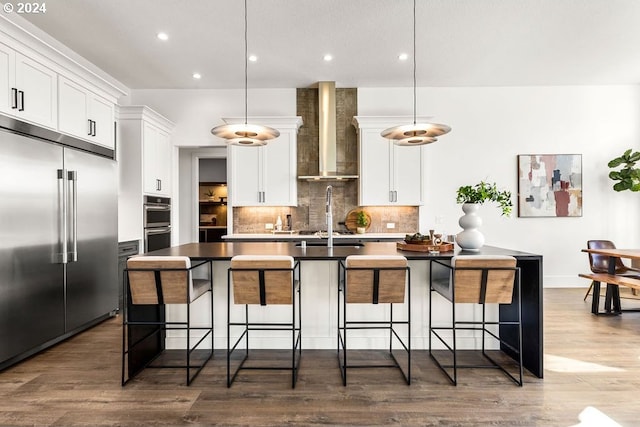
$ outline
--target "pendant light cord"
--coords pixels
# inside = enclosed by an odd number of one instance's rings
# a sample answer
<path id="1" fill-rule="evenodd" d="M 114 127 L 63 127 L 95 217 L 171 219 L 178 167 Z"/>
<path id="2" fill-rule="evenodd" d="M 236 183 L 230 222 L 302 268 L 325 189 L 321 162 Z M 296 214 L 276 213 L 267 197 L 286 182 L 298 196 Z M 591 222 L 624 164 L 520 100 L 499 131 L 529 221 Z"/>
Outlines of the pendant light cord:
<path id="1" fill-rule="evenodd" d="M 413 0 L 413 114 L 413 124 L 416 125 L 416 0 Z"/>
<path id="2" fill-rule="evenodd" d="M 247 0 L 244 0 L 244 54 L 245 76 L 245 82 L 244 80 L 245 88 L 245 120 L 244 124 L 247 125 L 248 109 L 248 35 Z M 414 19 L 414 27 L 415 25 L 415 17 Z"/>

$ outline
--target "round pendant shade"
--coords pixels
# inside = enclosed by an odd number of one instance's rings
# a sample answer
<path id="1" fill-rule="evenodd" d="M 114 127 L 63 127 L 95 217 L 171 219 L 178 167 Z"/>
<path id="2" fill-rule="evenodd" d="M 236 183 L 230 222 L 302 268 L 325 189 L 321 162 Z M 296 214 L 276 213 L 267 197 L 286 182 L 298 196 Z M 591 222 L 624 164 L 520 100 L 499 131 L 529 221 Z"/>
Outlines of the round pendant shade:
<path id="1" fill-rule="evenodd" d="M 447 125 L 432 123 L 418 123 L 416 124 L 401 125 L 388 128 L 381 132 L 381 136 L 388 139 L 392 139 L 398 145 L 422 145 L 431 143 L 437 141 L 436 137 L 443 135 L 450 132 L 451 128 Z"/>
<path id="2" fill-rule="evenodd" d="M 278 130 L 270 127 L 260 125 L 248 124 L 225 124 L 214 128 L 211 130 L 212 134 L 226 140 L 228 144 L 247 146 L 253 146 L 266 145 L 267 141 L 276 138 L 281 134 Z"/>

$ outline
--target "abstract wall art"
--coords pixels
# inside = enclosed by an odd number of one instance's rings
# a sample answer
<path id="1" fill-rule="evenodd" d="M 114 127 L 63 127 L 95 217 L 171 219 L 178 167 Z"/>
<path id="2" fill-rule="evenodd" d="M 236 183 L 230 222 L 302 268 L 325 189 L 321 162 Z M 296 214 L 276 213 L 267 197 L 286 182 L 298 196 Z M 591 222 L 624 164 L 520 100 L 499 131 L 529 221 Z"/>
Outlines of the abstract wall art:
<path id="1" fill-rule="evenodd" d="M 580 154 L 529 154 L 527 155 L 518 155 L 518 217 L 582 217 L 582 162 Z"/>

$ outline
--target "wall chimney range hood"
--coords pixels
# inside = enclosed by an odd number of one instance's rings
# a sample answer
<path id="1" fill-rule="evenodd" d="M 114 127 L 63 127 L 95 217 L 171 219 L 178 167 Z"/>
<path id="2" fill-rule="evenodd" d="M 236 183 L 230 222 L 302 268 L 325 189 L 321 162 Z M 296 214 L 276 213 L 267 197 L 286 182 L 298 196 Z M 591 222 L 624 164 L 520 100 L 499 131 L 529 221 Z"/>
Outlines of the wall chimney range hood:
<path id="1" fill-rule="evenodd" d="M 336 95 L 335 82 L 329 82 L 326 81 L 318 83 L 319 115 L 319 174 L 315 175 L 299 176 L 298 179 L 310 181 L 331 181 L 357 179 L 358 175 L 341 174 L 337 172 L 336 159 L 337 132 L 336 129 Z"/>

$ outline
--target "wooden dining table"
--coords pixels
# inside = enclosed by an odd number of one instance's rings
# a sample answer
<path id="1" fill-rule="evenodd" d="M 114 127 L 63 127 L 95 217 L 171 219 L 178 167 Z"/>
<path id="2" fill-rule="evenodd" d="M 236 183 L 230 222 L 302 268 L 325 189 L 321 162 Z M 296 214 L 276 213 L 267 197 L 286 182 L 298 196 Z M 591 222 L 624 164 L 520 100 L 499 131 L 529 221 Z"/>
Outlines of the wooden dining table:
<path id="1" fill-rule="evenodd" d="M 640 260 L 640 249 L 582 249 L 582 252 L 593 254 L 608 256 L 609 257 L 608 268 L 608 275 L 616 276 L 616 266 L 618 259 Z M 623 311 L 640 311 L 636 309 L 626 310 L 622 310 L 620 302 L 620 298 L 619 285 L 614 283 L 607 283 L 607 286 L 605 300 L 605 311 L 614 314 L 619 314 Z M 599 285 L 594 288 L 594 299 L 596 292 L 599 292 Z M 596 305 L 595 302 L 592 311 L 596 310 L 593 314 L 598 314 Z"/>

